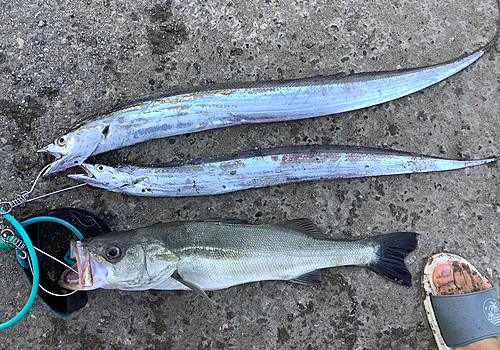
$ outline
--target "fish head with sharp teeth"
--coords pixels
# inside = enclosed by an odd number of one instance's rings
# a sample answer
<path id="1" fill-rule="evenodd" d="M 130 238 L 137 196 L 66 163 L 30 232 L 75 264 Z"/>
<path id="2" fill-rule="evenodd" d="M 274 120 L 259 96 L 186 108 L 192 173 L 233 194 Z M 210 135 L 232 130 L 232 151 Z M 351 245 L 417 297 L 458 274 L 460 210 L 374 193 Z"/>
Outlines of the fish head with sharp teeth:
<path id="1" fill-rule="evenodd" d="M 157 238 L 142 234 L 140 229 L 123 232 L 111 233 L 88 239 L 71 243 L 71 256 L 75 256 L 77 263 L 73 265 L 79 273 L 76 273 L 69 268 L 64 271 L 59 280 L 59 284 L 66 289 L 75 290 L 92 290 L 100 288 L 109 289 L 136 290 L 150 289 L 162 283 L 165 279 L 169 278 L 177 268 L 179 258 L 165 247 Z"/>
<path id="2" fill-rule="evenodd" d="M 88 185 L 99 188 L 110 190 L 121 188 L 128 186 L 133 185 L 134 181 L 131 175 L 125 170 L 119 167 L 117 168 L 100 164 L 87 164 L 85 163 L 81 165 L 81 169 L 84 170 L 85 174 L 69 174 L 68 177 L 79 181 L 85 182 Z"/>
<path id="3" fill-rule="evenodd" d="M 80 128 L 58 138 L 51 144 L 50 144 L 37 152 L 45 152 L 51 154 L 56 158 L 50 165 L 43 175 L 44 178 L 52 174 L 73 167 L 81 165 L 96 149 L 105 136 L 100 130 Z"/>

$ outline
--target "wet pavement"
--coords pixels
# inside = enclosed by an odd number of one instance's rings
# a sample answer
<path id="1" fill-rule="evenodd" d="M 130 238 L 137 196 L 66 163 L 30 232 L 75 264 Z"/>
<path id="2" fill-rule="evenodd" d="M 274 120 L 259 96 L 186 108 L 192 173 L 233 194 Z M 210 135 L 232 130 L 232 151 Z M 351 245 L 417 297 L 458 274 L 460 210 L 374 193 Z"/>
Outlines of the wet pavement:
<path id="1" fill-rule="evenodd" d="M 215 307 L 194 293 L 159 291 L 130 292 L 109 290 L 90 291 L 88 305 L 64 320 L 38 299 L 24 320 L 0 333 L 0 349 L 226 349 L 333 349 L 435 349 L 435 344 L 425 316 L 420 287 L 420 272 L 427 257 L 440 251 L 452 252 L 467 258 L 498 287 L 500 270 L 500 213 L 499 164 L 493 164 L 464 170 L 440 173 L 293 184 L 197 198 L 138 198 L 84 188 L 45 198 L 13 210 L 18 219 L 52 208 L 70 206 L 90 210 L 106 220 L 116 230 L 141 227 L 161 221 L 230 217 L 263 224 L 308 216 L 330 237 L 352 239 L 397 231 L 419 232 L 419 246 L 406 260 L 415 284 L 410 288 L 400 286 L 364 268 L 346 267 L 323 270 L 323 285 L 309 286 L 270 281 L 247 284 L 209 293 Z M 3 157 L 0 166 L 0 198 L 9 199 L 27 188 L 51 156 L 35 152 L 64 133 L 79 120 L 103 112 L 127 100 L 154 92 L 216 86 L 246 81 L 288 79 L 331 74 L 401 69 L 440 63 L 473 51 L 486 43 L 495 35 L 498 11 L 495 1 L 467 3 L 456 1 L 279 1 L 275 0 L 223 1 L 44 1 L 0 1 L 0 147 Z M 90 158 L 92 162 L 150 165 L 260 148 L 314 144 L 340 144 L 387 148 L 458 159 L 500 156 L 500 43 L 469 68 L 436 85 L 395 101 L 348 113 L 291 122 L 232 127 L 152 141 Z M 3 320 L 14 315 L 29 295 L 29 285 L 15 260 L 13 251 L 0 251 L 0 316 Z M 41 181 L 33 194 L 42 194 L 74 184 L 61 173 Z"/>

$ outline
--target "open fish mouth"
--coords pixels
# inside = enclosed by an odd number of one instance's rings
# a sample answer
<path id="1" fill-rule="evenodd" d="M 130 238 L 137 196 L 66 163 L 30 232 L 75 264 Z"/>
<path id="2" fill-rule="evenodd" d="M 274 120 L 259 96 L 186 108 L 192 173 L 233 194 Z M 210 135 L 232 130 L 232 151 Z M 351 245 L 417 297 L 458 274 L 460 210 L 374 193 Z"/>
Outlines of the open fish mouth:
<path id="1" fill-rule="evenodd" d="M 120 168 L 114 168 L 109 166 L 98 164 L 88 164 L 84 163 L 79 166 L 84 172 L 84 174 L 68 174 L 67 176 L 72 179 L 86 183 L 88 186 L 110 190 L 135 185 L 142 179 L 136 179 L 136 177 L 129 174 L 126 169 Z"/>
<path id="2" fill-rule="evenodd" d="M 80 167 L 84 172 L 84 174 L 68 174 L 67 176 L 72 179 L 85 182 L 92 182 L 92 180 L 96 180 L 96 177 L 86 164 L 81 164 Z"/>
<path id="3" fill-rule="evenodd" d="M 59 172 L 72 167 L 78 166 L 84 162 L 95 150 L 104 137 L 100 131 L 83 131 L 78 133 L 71 133 L 71 135 L 59 137 L 57 140 L 38 151 L 50 154 L 56 158 L 50 165 L 43 175 L 45 177 L 53 173 Z"/>
<path id="4" fill-rule="evenodd" d="M 93 280 L 91 259 L 88 251 L 80 241 L 71 241 L 71 247 L 70 258 L 76 258 L 76 263 L 72 265 L 72 269 L 66 269 L 60 277 L 59 284 L 66 289 L 75 290 L 83 290 L 93 286 Z"/>
<path id="5" fill-rule="evenodd" d="M 43 153 L 48 153 L 54 157 L 55 159 L 45 171 L 43 174 L 44 178 L 52 174 L 78 165 L 81 162 L 75 157 L 71 156 L 55 151 L 51 151 L 51 146 L 54 145 L 50 145 L 42 149 L 38 150 L 38 152 Z"/>

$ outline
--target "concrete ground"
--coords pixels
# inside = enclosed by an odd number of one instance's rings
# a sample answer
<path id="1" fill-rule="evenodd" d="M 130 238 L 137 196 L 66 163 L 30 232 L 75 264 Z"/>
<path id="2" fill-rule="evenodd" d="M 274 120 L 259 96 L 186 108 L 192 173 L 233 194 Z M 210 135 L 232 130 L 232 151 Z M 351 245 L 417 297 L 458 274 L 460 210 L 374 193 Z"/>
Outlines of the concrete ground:
<path id="1" fill-rule="evenodd" d="M 0 0 L 0 179 L 0 197 L 7 199 L 29 187 L 37 172 L 53 158 L 35 152 L 61 135 L 80 119 L 105 111 L 129 99 L 154 92 L 244 81 L 287 79 L 344 72 L 361 72 L 416 67 L 442 62 L 475 50 L 493 37 L 499 13 L 495 1 L 370 0 L 302 1 L 255 0 L 135 1 Z M 452 172 L 295 184 L 200 198 L 137 198 L 83 188 L 37 201 L 13 211 L 19 219 L 43 210 L 67 205 L 90 210 L 107 219 L 115 230 L 141 227 L 161 221 L 232 217 L 262 224 L 307 216 L 331 237 L 352 239 L 408 229 L 419 233 L 419 247 L 406 259 L 415 284 L 410 288 L 397 285 L 366 269 L 353 267 L 328 269 L 323 272 L 324 283 L 318 287 L 279 282 L 254 283 L 208 293 L 217 304 L 215 308 L 193 292 L 128 292 L 104 290 L 89 292 L 88 306 L 63 320 L 38 299 L 24 320 L 0 333 L 0 349 L 222 349 L 227 348 L 250 349 L 434 349 L 435 344 L 424 313 L 419 275 L 426 258 L 440 251 L 456 253 L 470 260 L 498 287 L 500 280 L 500 215 L 499 164 Z M 500 46 L 471 66 L 441 83 L 399 100 L 358 111 L 293 122 L 235 127 L 152 141 L 96 157 L 90 160 L 106 163 L 157 164 L 257 148 L 311 144 L 341 144 L 380 147 L 453 158 L 483 158 L 500 155 Z M 12 317 L 26 300 L 30 288 L 11 251 L 0 251 L 0 319 Z M 35 195 L 57 190 L 73 183 L 61 173 L 40 182 Z"/>

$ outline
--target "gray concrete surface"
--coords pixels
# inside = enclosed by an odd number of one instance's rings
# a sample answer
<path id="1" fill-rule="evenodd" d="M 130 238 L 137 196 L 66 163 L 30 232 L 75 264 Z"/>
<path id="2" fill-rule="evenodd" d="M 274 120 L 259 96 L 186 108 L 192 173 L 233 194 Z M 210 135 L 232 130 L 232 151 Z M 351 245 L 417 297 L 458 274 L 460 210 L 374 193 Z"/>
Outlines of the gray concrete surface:
<path id="1" fill-rule="evenodd" d="M 128 99 L 158 91 L 243 81 L 296 78 L 340 72 L 359 72 L 423 66 L 451 59 L 480 47 L 493 37 L 499 12 L 494 1 L 373 0 L 303 1 L 254 0 L 242 1 L 158 1 L 132 0 L 112 1 L 16 0 L 0 2 L 0 197 L 9 198 L 27 188 L 38 172 L 52 158 L 35 152 L 66 131 L 79 119 L 102 112 Z M 261 224 L 308 216 L 330 236 L 352 239 L 407 229 L 420 233 L 418 249 L 406 259 L 415 284 L 410 289 L 393 283 L 365 269 L 352 267 L 324 270 L 324 284 L 314 287 L 281 282 L 254 283 L 209 293 L 218 306 L 214 307 L 192 292 L 146 292 L 90 291 L 88 306 L 64 320 L 38 300 L 23 321 L 0 332 L 0 349 L 223 349 L 227 348 L 250 349 L 434 349 L 435 345 L 423 310 L 419 276 L 424 260 L 437 251 L 455 252 L 469 259 L 498 286 L 499 282 L 500 211 L 499 164 L 464 171 L 287 185 L 211 197 L 150 199 L 130 197 L 83 188 L 41 200 L 15 210 L 18 219 L 42 210 L 69 205 L 93 211 L 111 222 L 114 230 L 140 227 L 160 221 L 234 217 Z M 437 85 L 399 100 L 354 112 L 294 122 L 235 127 L 153 141 L 95 157 L 92 162 L 154 164 L 257 148 L 310 144 L 343 144 L 390 148 L 453 158 L 499 156 L 500 46 L 466 70 Z M 27 298 L 29 287 L 11 251 L 0 251 L 0 318 L 12 317 Z M 36 189 L 38 195 L 73 184 L 61 174 L 43 180 Z"/>

